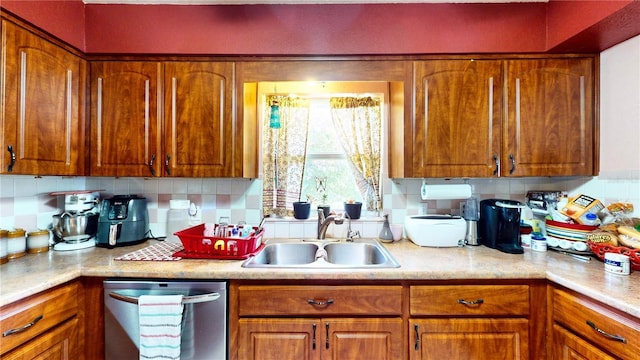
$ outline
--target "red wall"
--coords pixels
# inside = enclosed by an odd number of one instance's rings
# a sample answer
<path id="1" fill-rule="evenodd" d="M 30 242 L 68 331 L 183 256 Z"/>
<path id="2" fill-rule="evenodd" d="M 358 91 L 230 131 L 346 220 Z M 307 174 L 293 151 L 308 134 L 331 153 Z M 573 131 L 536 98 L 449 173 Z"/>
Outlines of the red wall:
<path id="1" fill-rule="evenodd" d="M 82 0 L 0 0 L 0 6 L 26 21 L 36 25 L 40 28 L 61 39 L 80 50 L 85 51 L 85 7 Z"/>
<path id="2" fill-rule="evenodd" d="M 356 4 L 352 5 L 258 5 L 236 6 L 161 6 L 87 5 L 87 53 L 268 54 L 381 54 L 436 53 L 511 52 L 543 51 L 545 47 L 545 4 L 539 4 L 417 4 L 373 5 Z"/>
<path id="3" fill-rule="evenodd" d="M 547 3 L 473 4 L 361 4 L 339 5 L 238 5 L 204 6 L 112 5 L 84 5 L 81 0 L 0 0 L 1 7 L 90 54 L 110 53 L 127 54 L 209 54 L 236 55 L 314 55 L 480 53 L 575 52 L 598 52 L 640 33 L 640 0 L 551 0 Z"/>

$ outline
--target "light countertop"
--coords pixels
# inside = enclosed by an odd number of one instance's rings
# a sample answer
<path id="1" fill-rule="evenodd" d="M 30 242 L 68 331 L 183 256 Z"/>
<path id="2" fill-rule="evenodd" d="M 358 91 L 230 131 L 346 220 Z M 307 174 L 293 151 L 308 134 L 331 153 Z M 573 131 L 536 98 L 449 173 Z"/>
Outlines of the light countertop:
<path id="1" fill-rule="evenodd" d="M 587 263 L 553 251 L 541 252 L 526 250 L 524 255 L 505 254 L 487 247 L 437 248 L 420 247 L 406 240 L 384 245 L 402 266 L 398 268 L 378 269 L 287 269 L 241 268 L 242 260 L 197 260 L 185 259 L 177 261 L 118 261 L 113 259 L 129 252 L 154 244 L 154 239 L 143 244 L 113 249 L 95 248 L 65 252 L 51 251 L 45 253 L 33 254 L 0 265 L 0 307 L 81 276 L 180 279 L 233 279 L 256 280 L 285 279 L 314 280 L 402 280 L 547 279 L 595 299 L 636 317 L 640 317 L 640 271 L 633 272 L 629 275 L 618 275 L 605 272 L 603 263 L 594 257 Z"/>

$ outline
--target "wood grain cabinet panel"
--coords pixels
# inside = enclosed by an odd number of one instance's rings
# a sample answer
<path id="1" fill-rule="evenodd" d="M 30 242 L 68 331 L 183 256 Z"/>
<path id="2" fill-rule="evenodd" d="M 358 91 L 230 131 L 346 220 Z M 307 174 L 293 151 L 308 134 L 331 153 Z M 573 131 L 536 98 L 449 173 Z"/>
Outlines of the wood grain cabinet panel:
<path id="1" fill-rule="evenodd" d="M 256 359 L 269 360 L 291 359 L 334 360 L 351 359 L 392 360 L 403 359 L 406 353 L 404 345 L 404 322 L 402 318 L 402 286 L 366 286 L 256 285 L 239 285 L 237 291 L 238 313 L 238 337 L 237 352 L 232 352 L 231 357 L 244 360 Z"/>
<path id="2" fill-rule="evenodd" d="M 405 166 L 404 173 L 392 172 L 391 177 L 496 177 L 593 175 L 595 171 L 594 158 L 597 151 L 595 109 L 595 61 L 593 57 L 557 57 L 553 58 L 487 59 L 457 59 L 414 61 L 413 117 L 405 125 L 407 146 L 403 148 L 392 144 L 397 139 L 391 139 L 392 158 L 397 158 L 396 151 L 404 151 L 404 161 L 412 167 Z"/>
<path id="3" fill-rule="evenodd" d="M 234 63 L 208 62 L 163 62 L 121 61 L 97 61 L 92 63 L 91 86 L 91 175 L 99 176 L 192 177 L 229 177 L 234 175 L 232 163 L 237 146 L 242 146 L 242 139 L 234 137 L 233 96 Z"/>
<path id="4" fill-rule="evenodd" d="M 77 283 L 72 283 L 67 285 L 40 293 L 19 302 L 3 306 L 0 310 L 0 331 L 2 335 L 2 341 L 0 341 L 0 354 L 4 360 L 6 352 L 18 349 L 25 344 L 32 344 L 15 353 L 39 353 L 52 346 L 56 346 L 62 342 L 70 343 L 75 346 L 75 338 L 77 321 L 71 322 L 67 320 L 76 318 L 79 311 L 79 287 Z M 62 330 L 55 332 L 56 327 L 66 321 L 72 325 L 68 325 Z M 73 353 L 78 350 L 74 349 L 64 350 Z M 28 356 L 22 358 L 32 358 Z"/>
<path id="5" fill-rule="evenodd" d="M 452 315 L 528 315 L 530 306 L 529 295 L 529 287 L 525 285 L 464 285 L 455 287 L 434 285 L 432 286 L 412 286 L 410 290 L 410 309 L 411 315 L 439 315 L 443 314 Z"/>
<path id="6" fill-rule="evenodd" d="M 529 327 L 527 319 L 414 319 L 410 320 L 410 332 L 412 340 L 412 349 L 410 349 L 410 360 L 447 359 L 467 360 L 480 359 L 529 359 Z"/>
<path id="7" fill-rule="evenodd" d="M 17 360 L 32 359 L 37 360 L 41 359 L 54 360 L 72 360 L 80 358 L 77 342 L 79 323 L 78 319 L 74 318 L 16 349 L 2 356 L 3 360 Z"/>
<path id="8" fill-rule="evenodd" d="M 6 20 L 2 20 L 2 69 L 0 79 L 2 91 L 2 107 L 0 111 L 0 127 L 2 131 L 0 138 L 0 147 L 2 151 L 0 158 L 0 173 L 47 175 L 84 175 L 85 170 L 84 155 L 85 138 L 84 95 L 86 80 L 86 62 L 77 56 L 58 46 Z"/>
<path id="9" fill-rule="evenodd" d="M 544 353 L 535 348 L 538 343 L 530 343 L 530 333 L 539 331 L 532 327 L 531 294 L 532 288 L 528 285 L 512 284 L 464 285 L 410 285 L 409 356 L 411 360 L 441 359 L 530 359 L 533 354 L 539 355 Z M 535 321 L 543 321 L 540 317 Z"/>
<path id="10" fill-rule="evenodd" d="M 640 320 L 618 312 L 583 296 L 579 296 L 571 292 L 556 288 L 552 290 L 552 300 L 551 307 L 553 323 L 553 353 L 556 359 L 579 358 L 569 354 L 581 353 L 586 358 L 592 359 L 592 353 L 608 353 L 614 358 L 627 359 L 637 359 L 640 353 Z M 565 335 L 566 331 L 571 332 L 574 336 Z M 596 347 L 597 351 L 591 349 Z M 597 360 L 599 357 L 594 355 Z"/>
<path id="11" fill-rule="evenodd" d="M 114 61 L 112 62 L 92 62 L 91 67 L 91 156 L 90 173 L 94 176 L 158 176 L 162 173 L 161 120 L 159 92 L 161 77 L 161 64 L 152 62 Z"/>
<path id="12" fill-rule="evenodd" d="M 505 62 L 506 86 L 506 118 L 503 135 L 503 149 L 501 155 L 501 176 L 549 176 L 594 175 L 595 98 L 594 93 L 594 62 L 592 58 L 568 58 L 564 59 L 511 60 Z"/>
<path id="13" fill-rule="evenodd" d="M 500 154 L 500 134 L 502 119 L 501 107 L 502 89 L 502 62 L 493 60 L 435 60 L 414 62 L 414 98 L 415 108 L 413 128 L 413 164 L 416 177 L 492 177 L 495 163 L 493 156 Z"/>

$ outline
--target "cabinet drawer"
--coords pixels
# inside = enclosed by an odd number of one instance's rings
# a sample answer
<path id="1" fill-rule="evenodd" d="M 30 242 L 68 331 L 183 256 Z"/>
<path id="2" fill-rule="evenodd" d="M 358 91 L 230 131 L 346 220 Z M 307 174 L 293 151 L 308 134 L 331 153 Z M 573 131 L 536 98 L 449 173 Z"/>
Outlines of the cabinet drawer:
<path id="1" fill-rule="evenodd" d="M 77 282 L 69 285 L 41 293 L 16 303 L 7 305 L 0 310 L 0 330 L 2 333 L 2 341 L 0 341 L 0 355 L 27 341 L 70 318 L 77 314 L 78 310 L 78 287 Z M 16 330 L 14 333 L 8 333 L 12 330 Z"/>
<path id="2" fill-rule="evenodd" d="M 480 315 L 518 315 L 525 316 L 529 314 L 529 287 L 525 285 L 470 285 L 456 286 L 452 285 L 442 286 L 411 286 L 410 291 L 410 309 L 411 315 Z"/>
<path id="3" fill-rule="evenodd" d="M 588 339 L 599 347 L 626 359 L 636 358 L 640 352 L 640 320 L 618 314 L 604 306 L 588 299 L 575 296 L 563 290 L 553 289 L 553 319 L 583 338 Z M 619 337 L 619 339 L 614 338 L 608 335 Z"/>
<path id="4" fill-rule="evenodd" d="M 402 286 L 240 286 L 238 290 L 239 296 L 239 316 L 293 316 L 362 315 L 373 314 L 377 316 L 392 315 L 400 315 L 402 311 Z"/>

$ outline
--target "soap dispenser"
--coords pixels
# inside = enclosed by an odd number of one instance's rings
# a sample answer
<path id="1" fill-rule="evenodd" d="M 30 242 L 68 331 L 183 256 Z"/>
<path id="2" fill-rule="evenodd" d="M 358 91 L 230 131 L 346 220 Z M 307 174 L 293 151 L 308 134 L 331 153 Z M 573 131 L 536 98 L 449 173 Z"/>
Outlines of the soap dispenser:
<path id="1" fill-rule="evenodd" d="M 388 218 L 388 214 L 383 215 L 385 219 L 383 225 L 383 226 L 379 234 L 379 240 L 383 242 L 392 242 L 393 240 L 393 235 L 390 226 Z"/>

